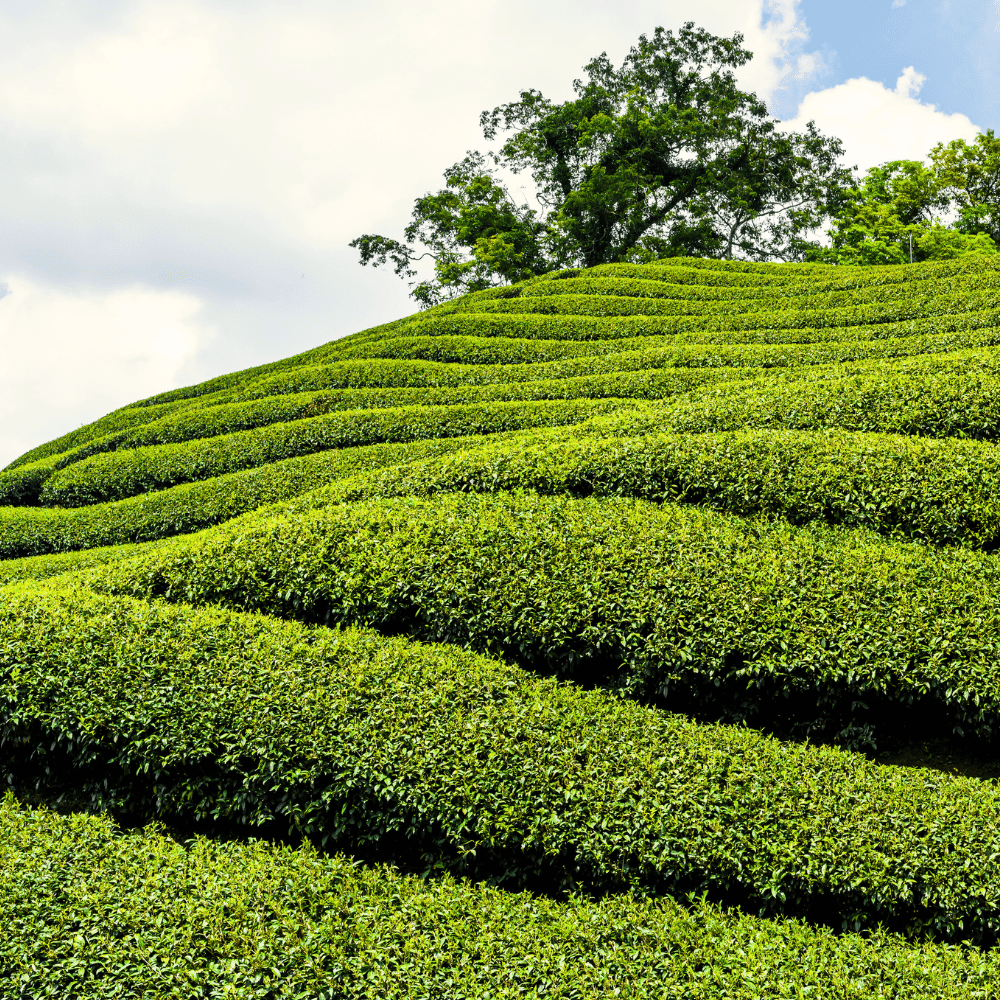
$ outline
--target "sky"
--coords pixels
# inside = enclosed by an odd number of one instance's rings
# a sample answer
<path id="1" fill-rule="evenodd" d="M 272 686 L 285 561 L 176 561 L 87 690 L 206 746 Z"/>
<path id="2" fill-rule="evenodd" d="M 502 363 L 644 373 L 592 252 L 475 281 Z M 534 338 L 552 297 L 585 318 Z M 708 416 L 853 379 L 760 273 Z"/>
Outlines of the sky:
<path id="1" fill-rule="evenodd" d="M 347 243 L 364 232 L 400 237 L 415 198 L 439 187 L 443 169 L 485 143 L 478 129 L 478 115 L 533 86 L 555 100 L 567 99 L 584 63 L 604 50 L 618 64 L 641 33 L 691 20 L 722 36 L 741 30 L 755 58 L 738 76 L 789 129 L 811 120 L 845 142 L 847 164 L 864 168 L 891 158 L 922 158 L 934 144 L 1000 127 L 1000 6 L 990 0 L 633 0 L 628 4 L 591 0 L 407 0 L 0 0 L 0 467 L 32 447 L 144 396 L 285 356 L 414 311 L 405 283 L 388 271 L 361 268 Z"/>

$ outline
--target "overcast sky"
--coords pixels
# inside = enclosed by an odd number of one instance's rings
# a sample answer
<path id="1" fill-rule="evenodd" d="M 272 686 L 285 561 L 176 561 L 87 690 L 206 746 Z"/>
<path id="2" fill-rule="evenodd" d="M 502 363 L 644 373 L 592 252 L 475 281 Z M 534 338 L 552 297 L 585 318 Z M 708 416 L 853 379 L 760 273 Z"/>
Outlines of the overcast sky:
<path id="1" fill-rule="evenodd" d="M 443 169 L 483 143 L 478 115 L 531 86 L 564 100 L 583 64 L 603 50 L 618 63 L 640 34 L 691 19 L 720 35 L 742 31 L 755 57 L 740 79 L 790 125 L 814 118 L 822 130 L 845 140 L 849 163 L 864 167 L 890 158 L 923 156 L 934 143 L 998 126 L 999 8 L 989 0 L 673 0 L 617 2 L 590 0 L 384 0 L 380 2 L 225 0 L 0 0 L 0 293 L 0 426 L 0 467 L 32 446 L 145 395 L 284 356 L 413 311 L 405 285 L 390 273 L 361 268 L 347 242 L 364 232 L 400 235 L 414 198 L 438 186 Z"/>

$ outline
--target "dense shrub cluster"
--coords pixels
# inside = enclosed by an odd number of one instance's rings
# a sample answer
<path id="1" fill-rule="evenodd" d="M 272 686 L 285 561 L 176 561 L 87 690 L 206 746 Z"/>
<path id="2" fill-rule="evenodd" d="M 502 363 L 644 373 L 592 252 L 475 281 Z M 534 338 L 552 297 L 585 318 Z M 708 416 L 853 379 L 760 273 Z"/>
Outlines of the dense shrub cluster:
<path id="1" fill-rule="evenodd" d="M 376 1000 L 395 995 L 507 1000 L 540 993 L 558 1000 L 605 997 L 633 1000 L 667 996 L 717 1000 L 792 1000 L 806 995 L 861 1000 L 879 996 L 932 1000 L 945 996 L 991 1000 L 1000 971 L 995 956 L 942 945 L 914 945 L 887 933 L 838 935 L 791 920 L 760 920 L 696 902 L 689 905 L 617 896 L 595 903 L 559 903 L 444 877 L 430 881 L 297 849 L 199 839 L 183 846 L 151 829 L 123 835 L 106 820 L 81 815 L 63 816 L 20 807 L 9 797 L 0 807 L 0 907 L 7 932 L 0 938 L 0 998 L 51 994 L 105 1000 L 109 984 L 126 985 L 134 996 L 193 995 L 289 1000 L 301 997 Z"/>
<path id="2" fill-rule="evenodd" d="M 393 844 L 396 860 L 494 878 L 507 887 L 604 892 L 634 887 L 676 894 L 708 892 L 769 913 L 798 913 L 846 927 L 888 923 L 901 930 L 991 942 L 1000 928 L 1000 872 L 991 858 L 1000 852 L 1000 788 L 986 794 L 971 780 L 906 774 L 830 748 L 784 745 L 750 730 L 701 726 L 596 692 L 540 680 L 511 665 L 460 650 L 348 630 L 334 632 L 212 609 L 197 610 L 24 585 L 4 600 L 0 618 L 0 708 L 12 780 L 63 789 L 134 816 L 280 826 L 337 847 L 364 852 Z"/>
<path id="3" fill-rule="evenodd" d="M 604 683 L 681 710 L 712 706 L 726 717 L 779 727 L 804 736 L 813 731 L 862 741 L 912 725 L 927 734 L 954 730 L 991 738 L 1000 720 L 998 568 L 991 556 L 960 550 L 934 551 L 844 531 L 794 529 L 782 523 L 758 524 L 694 508 L 637 501 L 448 494 L 423 500 L 412 498 L 326 506 L 318 510 L 246 520 L 159 548 L 120 567 L 110 563 L 86 576 L 88 585 L 106 592 L 224 605 L 331 625 L 359 624 L 504 655 L 532 668 L 587 683 Z"/>
<path id="4" fill-rule="evenodd" d="M 196 831 L 215 837 L 183 846 L 154 830 L 123 835 L 104 818 L 62 817 L 7 801 L 0 809 L 0 997 L 165 995 L 303 997 L 425 996 L 914 997 L 1000 997 L 994 948 L 1000 929 L 1000 788 L 928 770 L 876 766 L 857 750 L 940 736 L 995 755 L 1000 742 L 1000 267 L 995 256 L 904 267 L 765 265 L 690 259 L 567 270 L 475 294 L 282 360 L 139 401 L 28 453 L 0 472 L 0 776 L 24 798 L 113 813 L 126 826 L 164 820 L 181 841 Z M 237 841 L 249 834 L 292 840 L 292 847 Z M 299 837 L 355 859 L 315 853 Z"/>
<path id="5" fill-rule="evenodd" d="M 343 411 L 194 441 L 100 453 L 66 467 L 45 479 L 39 492 L 42 503 L 70 507 L 99 503 L 270 464 L 287 458 L 329 450 L 388 442 L 401 442 L 499 433 L 529 427 L 547 427 L 576 423 L 595 415 L 632 406 L 630 400 L 584 400 L 400 407 L 385 410 Z"/>
<path id="6" fill-rule="evenodd" d="M 436 438 L 414 442 L 332 449 L 115 501 L 68 509 L 39 508 L 26 506 L 0 508 L 0 560 L 40 554 L 156 539 L 196 531 L 234 518 L 244 513 L 312 491 L 338 479 L 385 466 L 404 467 L 406 463 L 474 446 L 491 439 L 473 435 L 467 438 Z M 521 441 L 517 431 L 507 435 L 495 435 L 496 440 L 511 437 L 511 448 L 523 448 L 529 441 Z M 530 440 L 536 443 L 544 432 L 534 431 Z"/>

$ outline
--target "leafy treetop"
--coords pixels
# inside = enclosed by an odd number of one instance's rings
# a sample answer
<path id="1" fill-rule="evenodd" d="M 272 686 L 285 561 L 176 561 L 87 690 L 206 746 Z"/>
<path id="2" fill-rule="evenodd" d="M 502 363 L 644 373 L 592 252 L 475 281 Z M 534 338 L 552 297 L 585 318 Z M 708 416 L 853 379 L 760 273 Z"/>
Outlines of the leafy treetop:
<path id="1" fill-rule="evenodd" d="M 445 188 L 417 199 L 403 242 L 369 233 L 353 241 L 363 264 L 392 264 L 400 276 L 416 278 L 415 262 L 428 255 L 433 261 L 434 278 L 417 283 L 412 295 L 425 306 L 465 292 L 521 280 L 559 268 L 687 255 L 771 259 L 800 259 L 805 234 L 817 228 L 840 204 L 852 176 L 838 164 L 843 149 L 837 140 L 823 137 L 811 123 L 804 134 L 780 133 L 760 99 L 739 89 L 732 71 L 752 59 L 739 34 L 721 39 L 688 22 L 675 34 L 658 27 L 649 39 L 643 34 L 617 70 L 604 53 L 585 66 L 586 79 L 574 81 L 575 98 L 556 104 L 534 89 L 521 92 L 519 99 L 482 114 L 480 121 L 486 140 L 502 139 L 499 150 L 485 155 L 474 151 L 445 172 Z M 535 185 L 535 207 L 516 201 L 499 172 L 529 173 Z"/>

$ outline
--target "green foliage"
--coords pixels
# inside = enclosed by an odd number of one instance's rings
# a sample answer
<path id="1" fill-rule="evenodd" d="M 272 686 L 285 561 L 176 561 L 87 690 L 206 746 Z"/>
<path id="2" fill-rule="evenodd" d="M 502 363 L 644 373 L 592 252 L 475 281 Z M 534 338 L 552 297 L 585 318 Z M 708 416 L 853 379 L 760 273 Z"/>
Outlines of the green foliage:
<path id="1" fill-rule="evenodd" d="M 994 957 L 952 946 L 912 944 L 886 933 L 836 935 L 793 920 L 761 920 L 694 901 L 689 906 L 624 897 L 560 903 L 442 877 L 429 882 L 382 867 L 366 869 L 342 857 L 323 857 L 307 847 L 294 850 L 261 843 L 216 843 L 200 838 L 181 845 L 152 829 L 124 833 L 104 819 L 22 808 L 9 797 L 0 807 L 0 904 L 8 932 L 0 940 L 0 996 L 9 999 L 57 993 L 85 1000 L 105 1000 L 109 980 L 140 997 L 338 998 L 372 1000 L 393 996 L 510 1000 L 542 992 L 555 1000 L 614 997 L 631 1000 L 665 996 L 718 1000 L 789 1000 L 804 996 L 848 1000 L 886 998 L 992 1000 L 1000 970 Z"/>
<path id="2" fill-rule="evenodd" d="M 644 698 L 661 697 L 665 706 L 769 725 L 799 737 L 814 733 L 862 745 L 916 728 L 924 735 L 958 730 L 987 739 L 995 733 L 999 717 L 996 567 L 988 554 L 887 543 L 876 536 L 747 521 L 701 509 L 633 500 L 471 494 L 342 503 L 352 497 L 350 481 L 324 496 L 313 494 L 283 516 L 252 518 L 155 549 L 145 558 L 88 572 L 87 585 L 110 593 L 223 605 L 332 625 L 357 624 L 508 656 L 527 667 L 588 683 L 608 684 Z"/>
<path id="3" fill-rule="evenodd" d="M 73 507 L 105 502 L 273 463 L 287 458 L 325 450 L 389 442 L 398 442 L 497 433 L 528 427 L 544 427 L 576 423 L 594 415 L 632 406 L 630 400 L 582 400 L 494 403 L 431 407 L 411 406 L 384 410 L 342 411 L 194 441 L 100 453 L 67 466 L 43 480 L 39 496 L 43 504 Z"/>
<path id="4" fill-rule="evenodd" d="M 557 269 L 688 255 L 762 260 L 799 258 L 802 235 L 818 226 L 843 197 L 851 175 L 836 163 L 843 150 L 838 140 L 823 137 L 811 121 L 802 135 L 778 131 L 760 99 L 738 88 L 733 72 L 751 59 L 740 34 L 720 39 L 688 22 L 676 35 L 657 27 L 651 39 L 643 34 L 617 70 L 603 53 L 585 66 L 586 80 L 574 80 L 575 98 L 556 104 L 534 89 L 521 91 L 519 99 L 483 113 L 479 123 L 488 142 L 505 135 L 499 150 L 488 157 L 474 152 L 445 172 L 446 188 L 417 199 L 403 242 L 367 233 L 351 242 L 363 264 L 392 265 L 399 276 L 417 278 L 414 264 L 426 256 L 433 258 L 433 278 L 416 283 L 412 296 L 426 308 L 460 294 L 513 283 Z M 497 173 L 497 168 L 533 177 L 537 208 L 518 203 Z"/>
<path id="5" fill-rule="evenodd" d="M 914 943 L 925 935 L 994 946 L 1000 924 L 998 787 L 926 771 L 878 767 L 844 750 L 929 738 L 968 739 L 984 754 L 998 746 L 1000 267 L 997 256 L 964 252 L 988 233 L 934 221 L 961 185 L 943 186 L 939 166 L 901 163 L 871 173 L 850 197 L 889 227 L 917 227 L 915 254 L 940 261 L 882 267 L 670 258 L 524 276 L 284 360 L 140 401 L 24 455 L 0 474 L 0 776 L 36 800 L 114 809 L 128 826 L 159 815 L 183 838 L 197 828 L 217 838 L 178 848 L 154 832 L 121 836 L 104 822 L 0 809 L 0 996 L 52 995 L 443 996 L 978 996 L 992 1000 L 998 979 L 992 956 Z M 466 201 L 436 205 L 486 229 L 488 268 L 508 267 L 507 204 L 485 183 Z M 352 862 L 224 838 L 291 834 L 357 853 Z M 458 875 L 536 891 L 532 898 L 452 880 Z M 435 877 L 426 882 L 366 864 L 378 859 Z M 726 917 L 691 892 L 746 912 Z M 870 935 L 834 937 L 819 924 Z M 613 129 L 587 140 L 617 144 Z"/>
<path id="6" fill-rule="evenodd" d="M 398 465 L 474 445 L 486 439 L 475 436 L 337 449 L 281 461 L 110 502 L 69 509 L 0 508 L 0 560 L 15 560 L 33 555 L 152 540 L 200 530 L 271 504 L 275 504 L 326 485 L 336 479 L 389 465 Z M 0 580 L 11 567 L 0 561 Z M 531 436 L 536 442 L 544 433 L 535 429 Z"/>
<path id="7" fill-rule="evenodd" d="M 987 236 L 993 244 L 1000 244 L 1000 139 L 991 129 L 976 136 L 974 142 L 970 144 L 961 139 L 945 144 L 938 144 L 929 154 L 943 191 L 950 196 L 960 215 L 955 227 L 964 234 Z"/>
<path id="8" fill-rule="evenodd" d="M 654 434 L 632 437 L 607 437 L 592 431 L 588 436 L 558 437 L 545 443 L 499 442 L 395 467 L 362 480 L 349 482 L 336 495 L 350 500 L 456 491 L 480 493 L 522 489 L 579 496 L 631 496 L 661 502 L 697 503 L 749 517 L 779 517 L 799 525 L 815 521 L 869 528 L 891 537 L 915 539 L 938 545 L 959 544 L 993 551 L 1000 547 L 1000 461 L 993 446 L 971 442 L 886 435 L 757 430 L 692 435 Z"/>
<path id="9" fill-rule="evenodd" d="M 929 155 L 930 168 L 918 161 L 893 161 L 870 169 L 853 190 L 842 198 L 835 213 L 830 245 L 804 244 L 806 260 L 845 265 L 890 265 L 926 261 L 950 260 L 973 254 L 996 254 L 1000 230 L 1000 143 L 989 130 L 970 145 L 963 140 L 936 146 Z M 943 225 L 938 214 L 957 210 L 958 218 L 951 226 Z"/>
<path id="10" fill-rule="evenodd" d="M 348 629 L 335 632 L 229 612 L 97 597 L 87 592 L 22 585 L 0 610 L 0 702 L 7 745 L 15 752 L 7 774 L 17 783 L 33 781 L 142 818 L 150 816 L 297 831 L 330 846 L 363 851 L 390 840 L 402 861 L 560 893 L 632 888 L 739 898 L 762 915 L 809 913 L 845 929 L 873 928 L 880 922 L 912 934 L 991 943 L 1000 929 L 1000 874 L 990 858 L 999 852 L 1000 791 L 965 779 L 885 768 L 832 748 L 787 745 L 745 729 L 701 726 L 612 697 L 533 677 L 511 665 L 449 647 L 425 645 Z"/>

